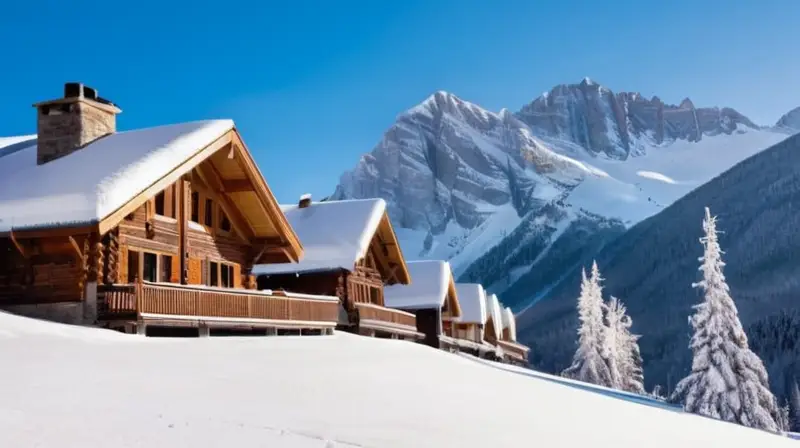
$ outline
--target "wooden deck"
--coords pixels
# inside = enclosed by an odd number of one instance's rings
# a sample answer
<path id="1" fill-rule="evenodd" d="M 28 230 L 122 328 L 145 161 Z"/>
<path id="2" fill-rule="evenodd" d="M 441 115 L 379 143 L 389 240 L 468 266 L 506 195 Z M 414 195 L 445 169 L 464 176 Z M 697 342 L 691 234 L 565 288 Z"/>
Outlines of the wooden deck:
<path id="1" fill-rule="evenodd" d="M 416 318 L 414 314 L 400 310 L 388 308 L 370 303 L 354 303 L 358 318 L 359 333 L 364 334 L 386 333 L 390 335 L 394 335 L 406 338 L 418 339 L 424 337 L 421 333 L 417 331 Z"/>
<path id="2" fill-rule="evenodd" d="M 497 343 L 498 347 L 501 348 L 505 358 L 509 361 L 525 364 L 528 364 L 528 354 L 530 349 L 526 346 L 513 342 L 502 340 L 498 340 Z"/>
<path id="3" fill-rule="evenodd" d="M 336 327 L 340 303 L 335 298 L 328 300 L 302 295 L 286 295 L 272 294 L 251 290 L 224 289 L 165 283 L 143 283 L 116 285 L 103 285 L 98 288 L 98 312 L 100 321 L 134 321 L 145 324 L 175 326 L 202 326 L 222 328 L 246 327 L 255 328 L 307 329 L 324 329 Z"/>

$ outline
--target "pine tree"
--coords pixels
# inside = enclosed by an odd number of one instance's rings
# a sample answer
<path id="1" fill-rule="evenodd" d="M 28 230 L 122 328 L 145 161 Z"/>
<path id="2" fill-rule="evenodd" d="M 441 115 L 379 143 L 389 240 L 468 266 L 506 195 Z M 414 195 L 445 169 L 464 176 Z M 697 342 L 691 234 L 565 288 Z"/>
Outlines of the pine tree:
<path id="1" fill-rule="evenodd" d="M 796 431 L 800 431 L 800 389 L 796 380 L 797 379 L 793 379 L 792 384 L 790 391 L 789 401 L 790 409 L 790 424 L 791 430 Z"/>
<path id="2" fill-rule="evenodd" d="M 722 270 L 725 265 L 721 258 L 722 252 L 717 238 L 716 219 L 706 207 L 704 224 L 705 236 L 700 240 L 704 247 L 704 255 L 700 258 L 703 280 L 692 286 L 703 289 L 704 299 L 702 303 L 694 306 L 695 312 L 689 321 L 694 331 L 690 345 L 693 355 L 692 368 L 690 374 L 679 382 L 672 396 L 672 401 L 682 401 L 686 411 L 775 432 L 783 430 L 781 411 L 775 398 L 768 387 L 768 376 L 762 361 L 749 349 L 747 338 L 738 317 L 737 309 L 731 297 Z"/>
<path id="3" fill-rule="evenodd" d="M 630 318 L 626 313 L 626 307 L 617 298 L 612 296 L 606 306 L 605 323 L 606 323 L 603 353 L 609 368 L 615 388 L 622 390 L 641 394 L 645 393 L 643 381 L 642 361 L 638 345 L 638 335 L 631 334 L 630 329 L 632 322 Z"/>
<path id="4" fill-rule="evenodd" d="M 603 333 L 604 328 L 603 317 L 602 287 L 599 285 L 601 280 L 599 270 L 595 261 L 592 267 L 591 278 L 587 279 L 585 270 L 582 271 L 581 293 L 578 299 L 578 310 L 580 325 L 578 331 L 578 347 L 574 356 L 572 365 L 562 372 L 563 376 L 586 382 L 609 387 L 613 387 L 612 377 L 605 360 L 602 355 Z"/>

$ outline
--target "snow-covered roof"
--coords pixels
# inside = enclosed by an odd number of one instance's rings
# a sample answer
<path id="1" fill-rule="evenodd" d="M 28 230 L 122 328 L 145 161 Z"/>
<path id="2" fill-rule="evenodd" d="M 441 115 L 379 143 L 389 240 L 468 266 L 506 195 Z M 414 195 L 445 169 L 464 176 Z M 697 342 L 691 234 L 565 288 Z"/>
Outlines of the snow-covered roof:
<path id="1" fill-rule="evenodd" d="M 411 276 L 411 284 L 407 285 L 396 284 L 384 287 L 384 303 L 387 307 L 401 309 L 440 308 L 444 306 L 452 279 L 451 269 L 448 262 L 437 260 L 407 261 L 408 270 Z"/>
<path id="2" fill-rule="evenodd" d="M 297 273 L 332 270 L 337 269 L 353 270 L 356 262 L 364 257 L 385 213 L 387 203 L 382 199 L 350 200 L 317 202 L 302 208 L 297 205 L 282 205 L 281 208 L 304 248 L 304 257 L 297 263 L 260 264 L 253 267 L 253 274 L 272 274 Z"/>
<path id="3" fill-rule="evenodd" d="M 0 139 L 0 231 L 30 228 L 94 223 L 108 216 L 198 152 L 233 128 L 233 120 L 209 120 L 183 123 L 114 133 L 99 139 L 67 156 L 37 166 L 36 136 L 5 138 Z"/>
<path id="4" fill-rule="evenodd" d="M 494 294 L 489 295 L 485 295 L 487 314 L 487 319 L 491 318 L 496 339 L 500 339 L 502 334 L 502 309 L 500 305 L 498 297 Z"/>
<path id="5" fill-rule="evenodd" d="M 457 283 L 456 288 L 462 312 L 460 322 L 467 323 L 474 323 L 485 324 L 488 318 L 485 295 L 482 285 L 477 284 Z"/>
<path id="6" fill-rule="evenodd" d="M 516 341 L 517 338 L 516 333 L 516 324 L 515 317 L 512 311 L 509 307 L 505 307 L 502 312 L 502 330 L 509 329 L 509 337 L 511 341 Z"/>

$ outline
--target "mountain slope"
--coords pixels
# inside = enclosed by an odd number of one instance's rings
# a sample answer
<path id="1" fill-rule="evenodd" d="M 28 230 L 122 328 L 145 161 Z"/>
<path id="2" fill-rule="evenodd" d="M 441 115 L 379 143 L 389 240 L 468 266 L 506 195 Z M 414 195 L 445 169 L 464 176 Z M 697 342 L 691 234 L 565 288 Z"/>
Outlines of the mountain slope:
<path id="1" fill-rule="evenodd" d="M 178 447 L 261 446 L 299 448 L 370 447 L 510 447 L 530 445 L 531 441 L 547 446 L 677 447 L 703 445 L 791 446 L 790 439 L 714 420 L 638 404 L 556 383 L 543 376 L 532 376 L 405 341 L 384 340 L 345 334 L 330 336 L 185 339 L 156 339 L 36 321 L 0 313 L 0 378 L 0 447 L 58 447 Z M 482 405 L 491 411 L 476 412 Z"/>
<path id="2" fill-rule="evenodd" d="M 661 384 L 671 388 L 689 370 L 691 354 L 688 348 L 690 331 L 687 321 L 692 306 L 700 301 L 699 291 L 691 289 L 691 283 L 698 280 L 698 258 L 703 253 L 699 240 L 704 206 L 708 205 L 719 218 L 720 238 L 726 264 L 725 273 L 742 320 L 748 332 L 752 348 L 766 361 L 774 391 L 785 396 L 790 381 L 800 375 L 800 318 L 796 304 L 800 291 L 800 235 L 796 230 L 800 223 L 800 135 L 795 135 L 744 161 L 680 199 L 660 213 L 635 226 L 596 255 L 606 286 L 605 295 L 615 295 L 625 302 L 634 323 L 633 331 L 643 335 L 640 341 L 648 385 Z M 533 364 L 547 371 L 558 371 L 568 364 L 574 350 L 576 326 L 575 301 L 578 291 L 579 269 L 563 272 L 567 280 L 551 291 L 547 298 L 517 317 L 520 339 L 532 345 Z"/>
<path id="3" fill-rule="evenodd" d="M 629 226 L 649 216 L 742 159 L 785 138 L 788 134 L 758 127 L 740 113 L 728 108 L 695 108 L 689 99 L 678 106 L 665 105 L 658 99 L 647 100 L 637 93 L 616 93 L 587 79 L 578 84 L 558 86 L 515 113 L 503 110 L 495 114 L 446 92 L 438 92 L 400 116 L 373 151 L 363 156 L 352 171 L 343 174 L 332 199 L 384 197 L 407 259 L 428 258 L 449 260 L 460 280 L 481 282 L 518 310 L 530 305 L 561 280 L 561 273 L 623 233 Z"/>

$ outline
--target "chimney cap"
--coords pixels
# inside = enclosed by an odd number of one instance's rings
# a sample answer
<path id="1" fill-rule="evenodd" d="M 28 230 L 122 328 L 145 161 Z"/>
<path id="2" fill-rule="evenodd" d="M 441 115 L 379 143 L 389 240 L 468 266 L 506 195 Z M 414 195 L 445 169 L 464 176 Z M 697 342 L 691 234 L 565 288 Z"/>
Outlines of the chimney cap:
<path id="1" fill-rule="evenodd" d="M 310 193 L 306 193 L 306 194 L 301 195 L 298 203 L 299 208 L 303 208 L 307 207 L 311 205 L 312 199 L 312 197 Z"/>
<path id="2" fill-rule="evenodd" d="M 97 90 L 78 82 L 68 82 L 64 84 L 64 93 L 62 98 L 40 102 L 32 105 L 37 108 L 48 105 L 72 103 L 79 101 L 83 101 L 111 113 L 117 114 L 122 112 L 117 105 L 110 101 L 99 96 Z"/>

